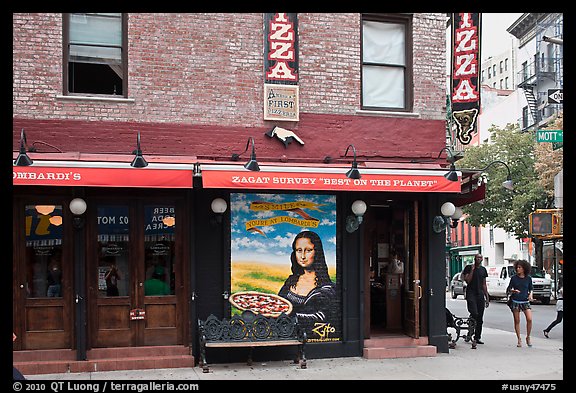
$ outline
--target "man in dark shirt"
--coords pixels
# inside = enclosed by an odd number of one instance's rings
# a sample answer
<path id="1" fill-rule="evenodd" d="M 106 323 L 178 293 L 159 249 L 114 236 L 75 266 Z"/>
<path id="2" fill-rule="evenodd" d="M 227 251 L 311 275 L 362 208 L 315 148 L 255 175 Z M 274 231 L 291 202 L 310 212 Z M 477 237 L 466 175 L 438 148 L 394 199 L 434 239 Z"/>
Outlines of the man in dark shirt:
<path id="1" fill-rule="evenodd" d="M 488 275 L 486 268 L 481 265 L 483 257 L 480 253 L 475 256 L 473 265 L 467 265 L 462 272 L 462 278 L 467 282 L 466 293 L 466 298 L 468 310 L 475 322 L 474 341 L 471 348 L 475 349 L 477 344 L 484 344 L 481 340 L 484 310 L 489 306 L 489 297 L 487 289 L 486 279 Z"/>

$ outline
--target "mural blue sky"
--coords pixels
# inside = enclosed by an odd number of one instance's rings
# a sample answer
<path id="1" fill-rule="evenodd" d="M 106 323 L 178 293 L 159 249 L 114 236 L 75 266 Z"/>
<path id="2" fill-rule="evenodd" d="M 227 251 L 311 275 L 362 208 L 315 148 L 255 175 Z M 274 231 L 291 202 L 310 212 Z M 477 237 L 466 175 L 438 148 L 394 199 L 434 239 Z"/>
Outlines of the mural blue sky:
<path id="1" fill-rule="evenodd" d="M 231 218 L 231 250 L 233 262 L 238 261 L 256 261 L 274 264 L 288 264 L 292 242 L 297 233 L 303 230 L 311 230 L 319 234 L 322 240 L 328 266 L 335 266 L 336 246 L 336 195 L 288 194 L 283 195 L 259 193 L 249 194 L 233 193 L 230 198 Z M 258 227 L 258 231 L 251 232 L 246 230 L 246 221 L 258 219 L 263 220 L 281 216 L 285 216 L 302 219 L 302 215 L 289 211 L 276 210 L 260 211 L 250 210 L 250 203 L 260 201 L 280 204 L 303 201 L 320 205 L 318 209 L 310 208 L 303 208 L 304 212 L 314 218 L 319 220 L 317 228 L 301 227 L 287 222 L 283 222 L 273 225 L 263 225 Z"/>

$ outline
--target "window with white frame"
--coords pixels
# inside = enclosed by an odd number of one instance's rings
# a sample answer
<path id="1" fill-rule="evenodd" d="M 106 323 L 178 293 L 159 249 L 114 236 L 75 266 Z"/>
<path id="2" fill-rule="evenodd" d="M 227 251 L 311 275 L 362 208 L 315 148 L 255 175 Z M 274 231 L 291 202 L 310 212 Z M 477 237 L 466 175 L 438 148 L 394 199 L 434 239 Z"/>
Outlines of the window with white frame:
<path id="1" fill-rule="evenodd" d="M 63 15 L 63 67 L 64 71 L 63 80 L 64 95 L 126 96 L 127 85 L 126 24 L 126 15 L 121 13 L 72 13 Z"/>
<path id="2" fill-rule="evenodd" d="M 364 14 L 362 20 L 362 109 L 379 110 L 408 111 L 412 110 L 412 70 L 411 33 L 412 27 L 410 15 L 370 15 Z"/>

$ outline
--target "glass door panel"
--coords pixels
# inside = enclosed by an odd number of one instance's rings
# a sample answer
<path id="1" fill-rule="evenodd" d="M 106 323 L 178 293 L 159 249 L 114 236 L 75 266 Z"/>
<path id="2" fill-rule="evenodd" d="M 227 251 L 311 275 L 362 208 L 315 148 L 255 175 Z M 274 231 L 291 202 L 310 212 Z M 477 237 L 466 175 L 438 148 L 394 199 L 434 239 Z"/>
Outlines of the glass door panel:
<path id="1" fill-rule="evenodd" d="M 26 205 L 26 292 L 27 298 L 58 297 L 62 297 L 62 222 L 62 205 Z"/>
<path id="2" fill-rule="evenodd" d="M 23 349 L 69 348 L 71 344 L 71 330 L 74 322 L 69 318 L 72 292 L 70 277 L 73 265 L 72 259 L 68 257 L 63 247 L 64 231 L 63 208 L 61 204 L 31 204 L 24 205 L 25 235 L 25 243 L 23 267 L 19 277 L 15 282 L 21 291 L 22 305 L 24 309 L 22 325 L 19 329 Z"/>
<path id="3" fill-rule="evenodd" d="M 131 310 L 135 308 L 136 298 L 131 280 L 132 274 L 132 252 L 130 220 L 130 207 L 126 205 L 101 204 L 96 206 L 95 229 L 96 247 L 93 256 L 94 261 L 91 265 L 89 276 L 90 288 L 89 294 L 91 307 L 93 311 L 89 312 L 92 326 L 92 347 L 100 347 L 132 346 L 137 344 L 137 325 L 133 324 L 130 319 Z"/>
<path id="4" fill-rule="evenodd" d="M 163 296 L 175 294 L 175 271 L 174 267 L 175 259 L 175 207 L 167 205 L 161 206 L 144 206 L 145 228 L 145 237 L 144 241 L 145 247 L 145 280 L 144 284 L 145 296 Z"/>
<path id="5" fill-rule="evenodd" d="M 129 296 L 130 286 L 129 243 L 130 239 L 129 232 L 129 210 L 127 206 L 99 206 L 97 210 L 97 223 L 98 233 L 97 237 L 98 245 L 98 297 L 115 296 Z"/>

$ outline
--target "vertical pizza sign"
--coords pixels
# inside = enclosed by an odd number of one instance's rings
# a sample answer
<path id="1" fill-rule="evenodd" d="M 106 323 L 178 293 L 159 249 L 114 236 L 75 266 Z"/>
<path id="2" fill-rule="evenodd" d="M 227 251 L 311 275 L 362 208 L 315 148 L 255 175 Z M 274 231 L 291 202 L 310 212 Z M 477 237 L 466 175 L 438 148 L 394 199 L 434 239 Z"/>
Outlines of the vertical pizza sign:
<path id="1" fill-rule="evenodd" d="M 298 62 L 298 25 L 296 13 L 264 13 L 264 71 L 265 75 L 264 94 L 264 120 L 299 121 L 299 92 L 298 81 L 299 77 Z"/>
<path id="2" fill-rule="evenodd" d="M 480 69 L 480 39 L 481 13 L 453 13 L 452 18 L 452 45 L 451 90 L 452 119 L 456 127 L 456 139 L 461 143 L 467 146 L 472 140 L 472 135 L 477 131 L 477 120 L 480 109 L 480 81 L 479 77 Z"/>
<path id="3" fill-rule="evenodd" d="M 336 254 L 336 199 L 335 195 L 232 193 L 230 197 L 231 217 L 231 290 L 230 301 L 232 314 L 248 311 L 265 316 L 277 317 L 284 313 L 292 317 L 297 316 L 300 324 L 306 331 L 309 342 L 323 342 L 340 341 L 342 318 L 340 295 L 340 275 L 337 269 Z"/>

